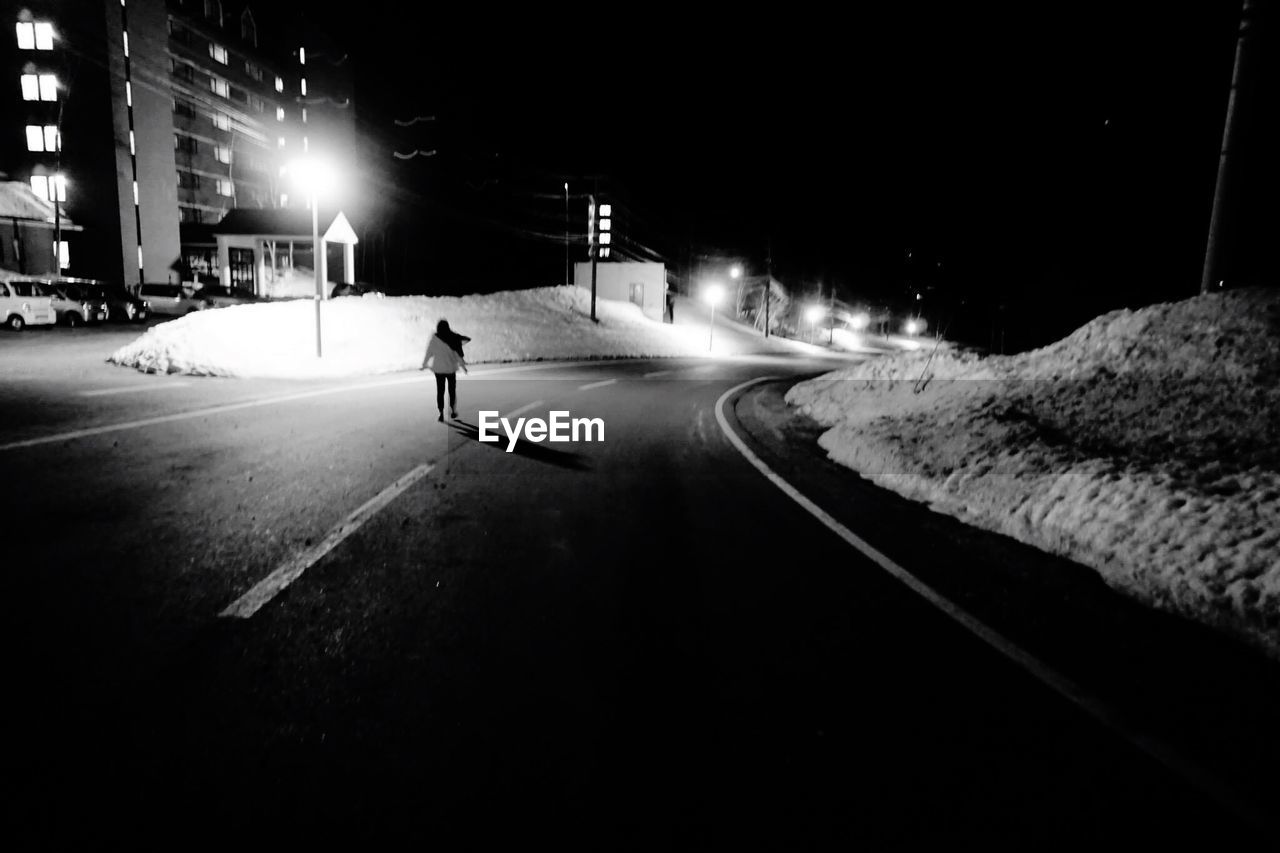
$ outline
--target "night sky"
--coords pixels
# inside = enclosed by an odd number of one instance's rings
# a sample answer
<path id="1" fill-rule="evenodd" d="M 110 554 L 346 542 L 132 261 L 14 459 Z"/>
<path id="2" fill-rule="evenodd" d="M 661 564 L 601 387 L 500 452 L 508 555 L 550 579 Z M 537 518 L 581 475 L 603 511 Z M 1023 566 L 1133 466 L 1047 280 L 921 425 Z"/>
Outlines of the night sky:
<path id="1" fill-rule="evenodd" d="M 1236 2 L 1125 5 L 1112 3 L 929 6 L 747 9 L 724 15 L 630 4 L 557 13 L 546 6 L 515 13 L 477 5 L 469 12 L 433 10 L 409 22 L 400 3 L 369 0 L 358 26 L 344 29 L 356 62 L 356 91 L 378 205 L 367 217 L 385 235 L 369 257 L 428 293 L 556 283 L 563 275 L 563 179 L 570 178 L 574 232 L 582 232 L 588 175 L 601 175 L 600 191 L 618 204 L 621 235 L 681 266 L 701 254 L 741 254 L 760 273 L 771 246 L 776 275 L 794 289 L 835 288 L 844 299 L 900 299 L 908 285 L 927 288 L 925 308 L 947 314 L 1004 304 L 1054 334 L 1107 308 L 1189 296 L 1197 291 L 1239 19 Z M 1264 104 L 1276 104 L 1274 26 L 1259 12 L 1256 81 L 1241 109 L 1240 165 L 1231 275 L 1235 283 L 1274 282 L 1275 190 L 1277 138 L 1261 120 Z M 389 155 L 394 148 L 437 150 L 437 156 L 402 163 Z M 436 121 L 398 129 L 392 119 L 432 115 Z"/>

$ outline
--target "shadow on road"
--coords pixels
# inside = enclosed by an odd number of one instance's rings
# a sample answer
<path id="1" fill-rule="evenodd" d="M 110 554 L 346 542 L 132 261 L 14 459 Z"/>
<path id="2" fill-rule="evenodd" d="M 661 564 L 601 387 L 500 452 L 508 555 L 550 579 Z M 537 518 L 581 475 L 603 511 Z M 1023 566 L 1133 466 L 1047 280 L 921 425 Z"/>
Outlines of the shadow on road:
<path id="1" fill-rule="evenodd" d="M 591 469 L 583 455 L 576 453 L 557 450 L 527 441 L 520 441 L 515 446 L 511 453 L 534 461 L 572 470 L 586 471 Z M 449 421 L 449 427 L 457 434 L 473 441 L 482 446 L 506 452 L 507 442 L 505 437 L 499 442 L 480 442 L 478 426 L 459 420 Z"/>

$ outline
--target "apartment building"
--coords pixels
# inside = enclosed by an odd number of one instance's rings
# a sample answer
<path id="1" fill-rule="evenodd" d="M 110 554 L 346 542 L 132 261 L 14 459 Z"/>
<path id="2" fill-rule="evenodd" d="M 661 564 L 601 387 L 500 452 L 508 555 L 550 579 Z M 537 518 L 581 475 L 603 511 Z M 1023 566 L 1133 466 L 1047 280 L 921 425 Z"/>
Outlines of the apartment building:
<path id="1" fill-rule="evenodd" d="M 203 0 L 0 0 L 9 31 L 3 39 L 0 72 L 9 80 L 0 96 L 0 170 L 11 180 L 26 181 L 36 195 L 53 201 L 84 229 L 69 235 L 62 266 L 68 274 L 109 278 L 131 284 L 221 273 L 208 234 L 232 208 L 268 209 L 306 206 L 284 169 L 292 159 L 324 151 L 346 156 L 356 148 L 350 80 L 332 42 L 275 3 Z M 327 54 L 322 74 L 307 77 L 310 55 Z"/>

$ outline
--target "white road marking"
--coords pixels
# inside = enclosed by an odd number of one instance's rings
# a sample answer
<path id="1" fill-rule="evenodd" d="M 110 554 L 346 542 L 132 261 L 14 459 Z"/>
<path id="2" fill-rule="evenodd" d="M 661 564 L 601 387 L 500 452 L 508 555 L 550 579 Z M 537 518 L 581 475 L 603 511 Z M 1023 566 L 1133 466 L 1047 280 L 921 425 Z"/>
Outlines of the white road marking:
<path id="1" fill-rule="evenodd" d="M 336 547 L 399 495 L 433 470 L 432 464 L 423 464 L 413 469 L 356 510 L 329 532 L 321 542 L 289 559 L 220 613 L 218 617 L 248 619 L 285 589 L 308 569 Z"/>
<path id="2" fill-rule="evenodd" d="M 166 382 L 161 384 L 120 387 L 78 392 L 80 396 L 91 397 L 132 393 L 158 391 L 184 387 L 188 387 L 191 383 L 185 382 Z"/>
<path id="3" fill-rule="evenodd" d="M 502 416 L 508 419 L 516 417 L 530 410 L 543 404 L 544 401 L 540 400 L 535 400 L 507 413 Z"/>
<path id="4" fill-rule="evenodd" d="M 643 378 L 652 378 L 670 374 L 674 371 L 670 370 L 660 370 L 643 374 Z"/>
<path id="5" fill-rule="evenodd" d="M 212 407 L 54 434 L 0 444 L 0 452 L 37 446 L 190 419 L 347 392 L 355 392 L 429 381 L 429 377 L 416 372 L 412 376 L 357 385 L 343 385 Z M 566 363 L 526 364 L 495 368 L 479 373 L 481 377 L 506 373 L 533 370 L 542 370 L 598 363 L 593 361 Z"/>
<path id="6" fill-rule="evenodd" d="M 744 458 L 778 488 L 853 548 L 967 630 L 1056 692 L 1204 794 L 1241 817 L 1260 827 L 1270 826 L 1263 818 L 1234 794 L 1229 786 L 1206 769 L 1181 756 L 1170 746 L 1143 731 L 1128 724 L 1121 712 L 996 631 L 909 572 L 859 537 L 805 496 L 762 461 L 731 428 L 724 413 L 725 404 L 736 393 L 749 386 L 776 378 L 768 375 L 744 382 L 724 392 L 716 402 L 716 417 L 724 434 Z"/>
<path id="7" fill-rule="evenodd" d="M 591 383 L 579 386 L 578 390 L 589 390 L 614 384 L 619 380 L 615 378 Z"/>

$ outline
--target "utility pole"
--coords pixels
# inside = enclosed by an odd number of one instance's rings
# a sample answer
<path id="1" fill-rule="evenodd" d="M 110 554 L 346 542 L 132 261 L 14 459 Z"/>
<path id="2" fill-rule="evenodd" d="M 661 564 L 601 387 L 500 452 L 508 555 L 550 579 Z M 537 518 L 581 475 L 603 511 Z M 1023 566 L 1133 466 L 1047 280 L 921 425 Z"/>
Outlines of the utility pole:
<path id="1" fill-rule="evenodd" d="M 764 294 L 764 338 L 770 337 L 770 310 L 772 274 L 771 236 L 767 240 L 767 245 L 766 280 Z"/>
<path id="2" fill-rule="evenodd" d="M 567 180 L 564 184 L 564 243 L 565 265 L 565 285 L 571 284 L 570 273 L 569 227 L 569 196 L 568 192 L 569 186 Z"/>
<path id="3" fill-rule="evenodd" d="M 1230 88 L 1229 92 L 1208 234 L 1200 290 L 1201 294 L 1208 293 L 1216 280 L 1220 280 L 1223 265 L 1220 232 L 1225 207 L 1231 188 L 1232 144 L 1236 121 L 1237 99 L 1242 80 L 1248 74 L 1245 70 L 1250 59 L 1249 52 L 1254 41 L 1252 29 L 1253 0 L 1243 0 Z"/>
<path id="4" fill-rule="evenodd" d="M 597 237 L 595 225 L 596 209 L 596 200 L 598 193 L 598 179 L 594 179 L 593 184 L 593 192 L 590 198 L 591 212 L 591 238 L 590 243 L 591 277 L 591 318 L 593 322 L 598 322 L 596 314 L 597 288 L 597 258 L 598 254 L 597 245 Z"/>

